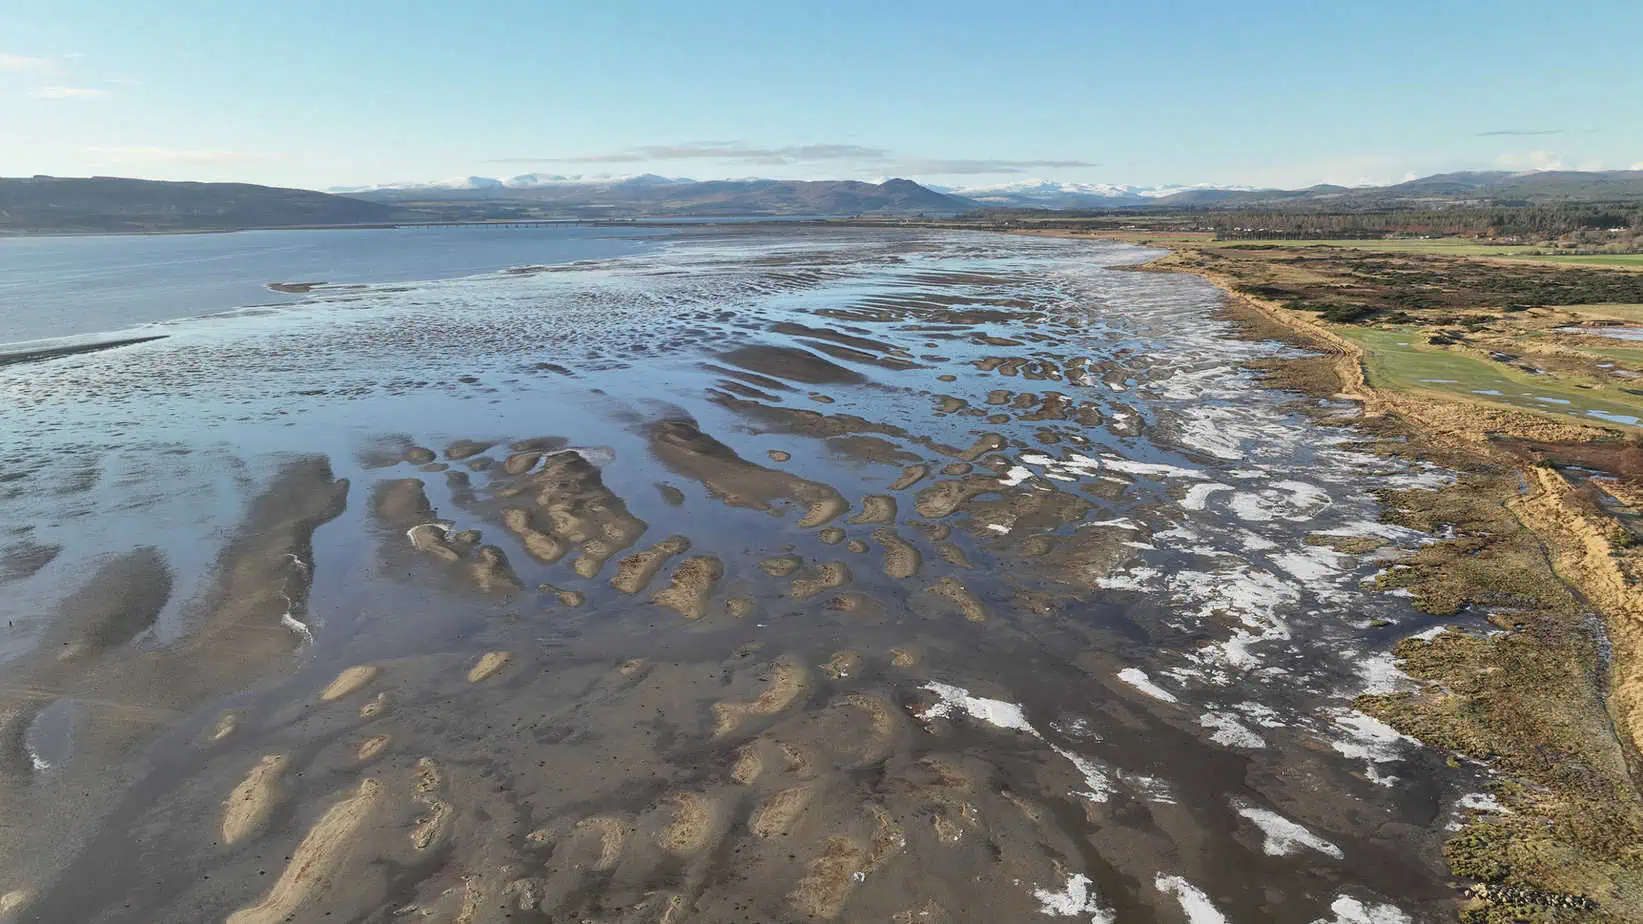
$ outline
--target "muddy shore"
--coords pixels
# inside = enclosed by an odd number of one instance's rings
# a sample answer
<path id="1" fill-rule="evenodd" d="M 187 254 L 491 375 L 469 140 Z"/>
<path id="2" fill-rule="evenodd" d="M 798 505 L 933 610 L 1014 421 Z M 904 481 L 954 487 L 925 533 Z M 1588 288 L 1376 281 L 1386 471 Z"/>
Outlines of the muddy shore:
<path id="1" fill-rule="evenodd" d="M 1573 684 L 1548 722 L 1583 742 L 1535 765 L 1528 749 L 1476 754 L 1477 735 L 1423 681 L 1451 668 L 1409 649 L 1463 651 L 1471 668 L 1529 634 L 1573 664 L 1593 664 L 1585 597 L 1497 600 L 1439 577 L 1484 534 L 1500 574 L 1534 565 L 1505 519 L 1463 519 L 1483 471 L 1457 448 L 1413 442 L 1391 411 L 1250 368 L 1305 369 L 1313 356 L 1226 316 L 1222 295 L 1196 277 L 1121 269 L 1158 255 L 1132 247 L 963 233 L 810 229 L 685 232 L 666 254 L 565 271 L 329 292 L 248 332 L 64 360 L 0 382 L 39 441 L 0 460 L 0 496 L 10 523 L 0 575 L 18 599 L 4 717 L 2 914 L 24 921 L 1003 921 L 1452 921 L 1457 910 L 1582 900 L 1581 914 L 1628 908 L 1625 855 L 1561 881 L 1480 848 L 1460 867 L 1454 844 L 1486 827 L 1537 823 L 1508 785 L 1581 760 L 1587 811 L 1603 803 L 1625 755 L 1582 724 L 1595 695 Z M 1602 846 L 1554 831 L 1546 851 Z"/>
<path id="2" fill-rule="evenodd" d="M 1643 563 L 1627 526 L 1547 461 L 1548 456 L 1598 468 L 1608 497 L 1632 501 L 1640 484 L 1627 447 L 1611 432 L 1538 414 L 1374 387 L 1364 373 L 1369 361 L 1362 345 L 1339 335 L 1317 317 L 1244 292 L 1241 279 L 1197 267 L 1189 255 L 1176 250 L 1137 269 L 1198 274 L 1228 294 L 1228 311 L 1256 335 L 1278 337 L 1321 352 L 1321 359 L 1280 360 L 1263 365 L 1275 383 L 1322 398 L 1347 397 L 1364 408 L 1358 430 L 1393 454 L 1432 459 L 1469 474 L 1457 489 L 1431 497 L 1387 496 L 1393 520 L 1459 531 L 1455 552 L 1488 563 L 1472 567 L 1435 546 L 1384 586 L 1415 589 L 1418 607 L 1441 615 L 1484 608 L 1503 636 L 1485 645 L 1449 632 L 1399 645 L 1400 666 L 1429 685 L 1421 692 L 1364 697 L 1362 708 L 1417 739 L 1502 770 L 1497 796 L 1527 818 L 1478 817 L 1457 832 L 1444 851 L 1455 876 L 1476 880 L 1461 911 L 1463 920 L 1625 920 L 1643 911 L 1643 870 L 1634 846 L 1643 840 L 1642 766 L 1638 746 L 1643 737 Z M 1479 683 L 1478 674 L 1504 675 Z"/>

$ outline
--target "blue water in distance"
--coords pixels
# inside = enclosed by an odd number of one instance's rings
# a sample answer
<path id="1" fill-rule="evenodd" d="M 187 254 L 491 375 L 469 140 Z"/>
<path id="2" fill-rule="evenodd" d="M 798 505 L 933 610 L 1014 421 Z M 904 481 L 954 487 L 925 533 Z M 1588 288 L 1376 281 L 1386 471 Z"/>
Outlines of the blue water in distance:
<path id="1" fill-rule="evenodd" d="M 299 298 L 268 290 L 267 283 L 322 282 L 337 284 L 430 280 L 493 272 L 517 265 L 566 263 L 634 255 L 660 246 L 660 239 L 672 233 L 659 227 L 564 226 L 519 228 L 418 228 L 252 231 L 218 234 L 0 237 L 0 344 L 110 332 L 155 322 L 208 314 L 238 307 L 291 302 Z"/>

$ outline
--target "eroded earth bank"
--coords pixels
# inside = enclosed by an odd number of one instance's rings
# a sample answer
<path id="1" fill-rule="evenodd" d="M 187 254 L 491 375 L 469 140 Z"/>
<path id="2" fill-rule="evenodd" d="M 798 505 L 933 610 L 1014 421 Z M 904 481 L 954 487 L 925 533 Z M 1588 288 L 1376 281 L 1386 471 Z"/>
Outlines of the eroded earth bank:
<path id="1" fill-rule="evenodd" d="M 1196 277 L 1115 270 L 1156 254 L 1126 245 L 957 233 L 788 229 L 683 232 L 659 255 L 408 286 L 316 290 L 298 307 L 180 326 L 167 340 L 0 370 L 8 408 L 0 480 L 7 683 L 0 694 L 0 913 L 26 921 L 711 921 L 1411 922 L 1453 920 L 1458 898 L 1441 847 L 1465 821 L 1500 810 L 1486 764 L 1448 760 L 1355 708 L 1357 697 L 1414 690 L 1391 653 L 1408 636 L 1488 636 L 1482 617 L 1422 613 L 1394 578 L 1442 529 L 1388 513 L 1375 492 L 1438 497 L 1454 473 L 1363 446 L 1352 404 L 1271 389 L 1244 366 L 1293 348 L 1233 336 L 1214 287 Z"/>

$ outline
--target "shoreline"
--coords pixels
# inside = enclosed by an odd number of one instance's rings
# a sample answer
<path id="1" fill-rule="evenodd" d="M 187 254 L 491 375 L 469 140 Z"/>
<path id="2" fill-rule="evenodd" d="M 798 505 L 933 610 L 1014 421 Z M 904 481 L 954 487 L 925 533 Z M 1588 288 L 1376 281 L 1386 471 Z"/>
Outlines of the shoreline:
<path id="1" fill-rule="evenodd" d="M 1548 463 L 1530 461 L 1497 447 L 1495 440 L 1503 431 L 1510 436 L 1585 442 L 1609 438 L 1615 431 L 1564 422 L 1550 415 L 1437 393 L 1402 393 L 1376 387 L 1366 374 L 1368 352 L 1312 317 L 1240 291 L 1232 277 L 1183 264 L 1180 245 L 1152 244 L 1168 252 L 1131 269 L 1142 271 L 1198 274 L 1222 292 L 1227 313 L 1247 325 L 1253 321 L 1275 326 L 1300 344 L 1325 354 L 1335 393 L 1321 395 L 1302 381 L 1278 381 L 1276 387 L 1353 401 L 1361 408 L 1361 417 L 1339 423 L 1370 432 L 1389 422 L 1411 442 L 1447 458 L 1444 464 L 1475 464 L 1497 469 L 1492 481 L 1515 480 L 1501 504 L 1514 521 L 1533 536 L 1552 574 L 1597 613 L 1590 663 L 1596 703 L 1621 754 L 1620 778 L 1629 784 L 1634 801 L 1643 788 L 1643 593 L 1636 585 L 1636 544 L 1615 541 L 1624 528 L 1593 505 L 1569 479 Z M 1521 846 L 1489 829 L 1498 826 L 1476 819 L 1458 831 L 1445 850 L 1455 876 L 1479 880 L 1466 891 L 1472 901 L 1461 910 L 1464 921 L 1521 920 L 1516 915 L 1560 907 L 1588 910 L 1579 892 L 1480 876 L 1479 853 L 1496 863 Z M 1433 723 L 1432 714 L 1453 707 L 1458 678 L 1408 646 L 1412 639 L 1398 646 L 1399 665 L 1429 688 L 1409 699 L 1429 700 L 1412 710 L 1388 697 L 1360 697 L 1359 707 L 1430 747 L 1467 757 L 1452 729 Z M 1037 236 L 1138 242 L 1094 233 L 1036 231 Z M 1529 740 L 1527 746 L 1556 748 L 1556 743 Z M 1510 636 L 1531 635 L 1529 627 L 1517 626 Z M 1572 879 L 1590 881 L 1591 870 L 1583 869 Z M 1561 876 L 1551 875 L 1539 877 L 1556 886 Z M 1305 359 L 1275 361 L 1293 367 Z M 1544 813 L 1555 819 L 1562 813 L 1555 808 Z M 1535 680 L 1531 674 L 1521 681 L 1526 688 Z M 1538 690 L 1523 689 L 1531 701 Z M 1436 649 L 1432 638 L 1422 646 Z"/>

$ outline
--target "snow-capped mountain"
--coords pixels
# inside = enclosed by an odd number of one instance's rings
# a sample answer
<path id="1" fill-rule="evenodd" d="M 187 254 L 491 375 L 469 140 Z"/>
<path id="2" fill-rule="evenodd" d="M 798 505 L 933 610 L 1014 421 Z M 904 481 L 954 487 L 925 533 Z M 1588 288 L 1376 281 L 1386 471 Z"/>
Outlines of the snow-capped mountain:
<path id="1" fill-rule="evenodd" d="M 1120 184 L 1067 182 L 1039 179 L 1031 179 L 1000 184 L 965 186 L 931 186 L 944 193 L 965 197 L 987 205 L 1061 209 L 1070 208 L 1108 208 L 1138 205 L 1183 192 L 1209 189 L 1246 191 L 1254 188 L 1245 186 L 1218 186 L 1211 184 L 1173 184 L 1157 186 L 1140 186 Z"/>

